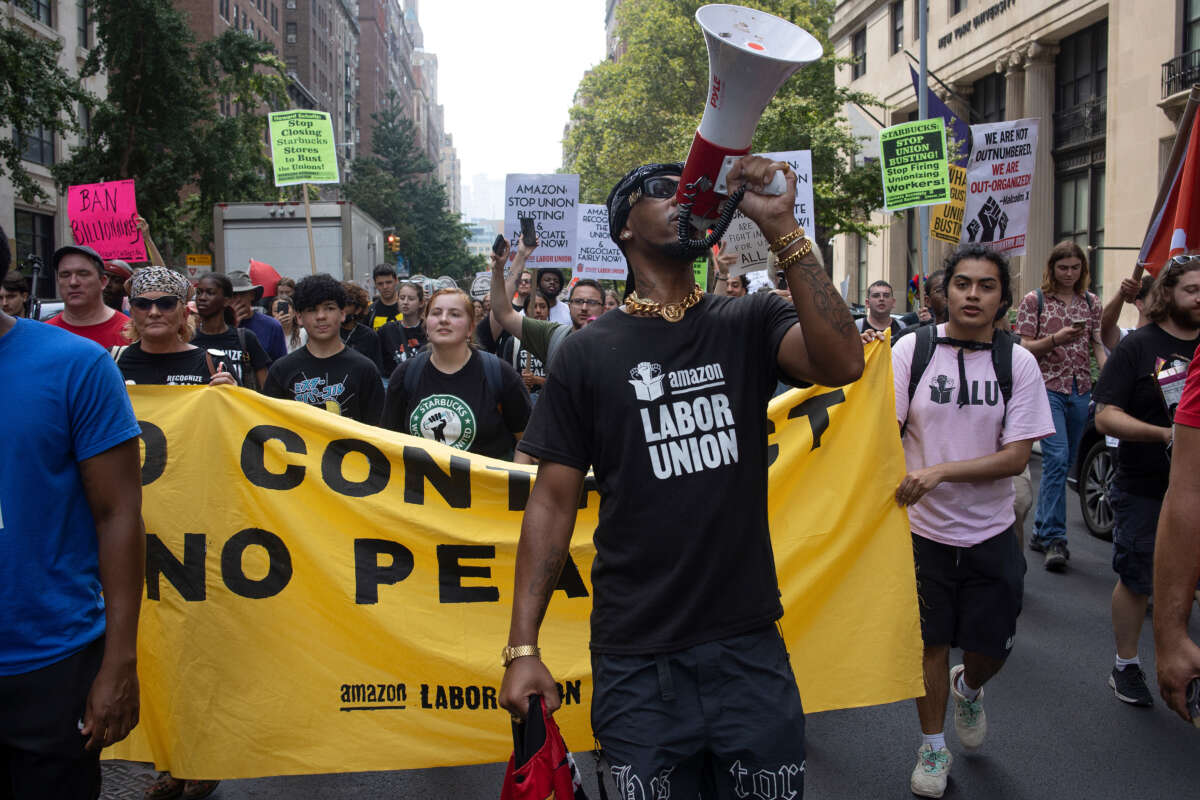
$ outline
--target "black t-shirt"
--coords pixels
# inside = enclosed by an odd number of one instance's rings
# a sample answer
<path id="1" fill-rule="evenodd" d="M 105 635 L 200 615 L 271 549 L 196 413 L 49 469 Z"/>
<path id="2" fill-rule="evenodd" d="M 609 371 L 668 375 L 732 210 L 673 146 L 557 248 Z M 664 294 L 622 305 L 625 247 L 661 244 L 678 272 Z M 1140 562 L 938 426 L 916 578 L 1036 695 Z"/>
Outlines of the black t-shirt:
<path id="1" fill-rule="evenodd" d="M 417 354 L 427 343 L 427 337 L 423 325 L 419 323 L 414 327 L 404 327 L 400 322 L 392 322 L 386 324 L 377 331 L 383 356 L 384 368 L 383 374 L 388 377 L 395 367 Z"/>
<path id="2" fill-rule="evenodd" d="M 534 355 L 522 345 L 521 340 L 514 338 L 506 331 L 501 334 L 497 351 L 497 355 L 506 362 L 512 365 L 519 374 L 527 370 L 533 375 L 545 379 L 547 372 L 544 362 Z M 540 387 L 530 389 L 531 398 L 536 394 L 540 394 Z"/>
<path id="3" fill-rule="evenodd" d="M 346 345 L 362 354 L 372 361 L 376 366 L 377 371 L 382 375 L 388 367 L 384 364 L 379 336 L 376 332 L 366 325 L 360 323 L 348 331 L 344 328 L 339 330 L 340 337 Z"/>
<path id="4" fill-rule="evenodd" d="M 516 441 L 514 435 L 524 431 L 530 415 L 531 405 L 529 396 L 515 370 L 505 362 L 500 363 L 500 390 L 498 398 L 488 385 L 482 364 L 483 354 L 473 351 L 466 364 L 455 374 L 444 374 L 430 361 L 426 363 L 412 398 L 405 395 L 404 374 L 414 364 L 411 360 L 399 365 L 389 380 L 382 425 L 392 430 L 438 441 L 469 452 L 511 461 Z"/>
<path id="5" fill-rule="evenodd" d="M 117 364 L 126 382 L 141 385 L 207 385 L 212 377 L 203 347 L 170 353 L 147 353 L 143 351 L 140 342 L 133 342 L 120 355 Z"/>
<path id="6" fill-rule="evenodd" d="M 368 310 L 366 317 L 367 325 L 373 329 L 378 329 L 387 324 L 393 322 L 399 322 L 402 316 L 400 311 L 398 302 L 391 304 L 386 304 L 377 299 L 371 305 Z"/>
<path id="7" fill-rule="evenodd" d="M 328 358 L 319 358 L 313 355 L 306 345 L 275 361 L 269 369 L 264 393 L 272 397 L 294 400 L 316 406 L 355 420 L 373 425 L 379 424 L 384 396 L 382 381 L 377 368 L 367 357 L 348 347 Z"/>
<path id="8" fill-rule="evenodd" d="M 254 332 L 248 329 L 228 328 L 221 334 L 209 334 L 197 331 L 191 343 L 202 349 L 219 350 L 225 354 L 223 361 L 227 369 L 241 386 L 248 385 L 244 379 L 246 366 L 253 371 L 266 368 L 271 364 L 271 359 L 262 346 Z M 239 331 L 245 338 L 245 352 L 239 337 Z M 218 364 L 217 356 L 214 356 L 214 365 Z"/>
<path id="9" fill-rule="evenodd" d="M 519 449 L 541 459 L 585 470 L 592 465 L 601 500 L 592 573 L 594 596 L 591 624 L 591 650 L 604 653 L 645 654 L 669 652 L 746 632 L 771 623 L 782 615 L 767 519 L 767 406 L 780 376 L 776 358 L 783 335 L 798 321 L 793 306 L 768 292 L 738 299 L 708 295 L 678 323 L 617 312 L 606 314 L 563 342 Z"/>
<path id="10" fill-rule="evenodd" d="M 1200 340 L 1179 340 L 1153 323 L 1134 331 L 1120 341 L 1109 357 L 1093 392 L 1093 400 L 1098 404 L 1116 406 L 1140 421 L 1167 428 L 1170 424 L 1164 399 L 1155 377 L 1157 359 L 1181 358 L 1190 361 Z M 1116 484 L 1119 489 L 1130 494 L 1161 499 L 1167 490 L 1170 465 L 1167 457 L 1165 444 L 1150 442 L 1121 442 L 1119 446 Z"/>

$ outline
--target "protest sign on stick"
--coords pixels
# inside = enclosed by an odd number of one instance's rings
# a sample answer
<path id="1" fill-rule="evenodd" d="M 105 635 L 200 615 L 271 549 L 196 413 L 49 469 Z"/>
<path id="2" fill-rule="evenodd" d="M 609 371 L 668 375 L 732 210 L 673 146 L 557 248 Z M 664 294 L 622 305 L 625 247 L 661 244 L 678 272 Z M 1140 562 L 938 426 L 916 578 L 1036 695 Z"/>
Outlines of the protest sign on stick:
<path id="1" fill-rule="evenodd" d="M 526 262 L 531 267 L 570 268 L 575 261 L 577 243 L 579 176 L 574 174 L 508 174 L 506 180 L 505 232 L 511 243 L 510 257 L 515 256 L 517 239 L 521 233 L 519 217 L 533 218 L 538 239 L 538 247 Z"/>
<path id="2" fill-rule="evenodd" d="M 885 208 L 890 211 L 950 202 L 945 122 L 941 117 L 904 123 L 880 130 L 879 137 Z"/>
<path id="3" fill-rule="evenodd" d="M 148 261 L 144 239 L 136 223 L 137 211 L 134 180 L 129 179 L 95 184 L 74 185 L 68 187 L 68 214 L 75 244 L 93 248 L 103 259 L 120 259 L 133 262 Z"/>
<path id="4" fill-rule="evenodd" d="M 967 171 L 967 190 L 961 241 L 986 244 L 992 249 L 1010 256 L 1023 255 L 1025 251 L 1032 183 L 1035 168 L 1039 119 L 1033 118 L 971 126 L 973 144 Z"/>
<path id="5" fill-rule="evenodd" d="M 611 239 L 609 233 L 607 208 L 603 205 L 595 204 L 580 204 L 576 237 L 578 244 L 573 277 L 614 280 L 625 280 L 628 269 L 624 255 Z"/>
<path id="6" fill-rule="evenodd" d="M 312 227 L 308 184 L 339 183 L 336 147 L 331 118 L 329 113 L 309 110 L 271 112 L 268 116 L 275 184 L 279 186 L 302 184 L 312 275 L 317 272 Z"/>
<path id="7" fill-rule="evenodd" d="M 735 276 L 768 268 L 768 242 L 754 223 L 739 212 L 734 218 L 724 239 L 727 245 L 727 253 L 738 256 L 739 262 L 730 269 L 730 275 Z M 810 239 L 814 234 L 815 226 L 813 202 L 811 150 L 766 153 L 760 154 L 764 158 L 789 164 L 796 176 L 796 194 L 794 206 L 794 217 Z"/>
<path id="8" fill-rule="evenodd" d="M 951 164 L 949 168 L 951 199 L 949 203 L 936 206 L 931 209 L 929 236 L 956 245 L 960 243 L 966 196 L 966 168 Z"/>

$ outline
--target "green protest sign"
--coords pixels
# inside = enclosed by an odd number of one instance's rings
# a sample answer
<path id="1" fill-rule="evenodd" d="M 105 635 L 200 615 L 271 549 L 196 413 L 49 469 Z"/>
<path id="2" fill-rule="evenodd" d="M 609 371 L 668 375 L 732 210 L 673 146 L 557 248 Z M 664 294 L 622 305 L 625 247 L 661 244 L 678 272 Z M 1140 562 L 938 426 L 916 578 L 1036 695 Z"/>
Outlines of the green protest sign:
<path id="1" fill-rule="evenodd" d="M 328 113 L 309 110 L 292 110 L 269 113 L 269 126 L 276 187 L 306 183 L 339 183 L 339 177 L 334 136 L 331 118 Z"/>
<path id="2" fill-rule="evenodd" d="M 707 291 L 708 273 L 709 268 L 707 256 L 694 261 L 693 266 L 695 282 L 701 289 Z"/>
<path id="3" fill-rule="evenodd" d="M 919 206 L 948 203 L 951 199 L 949 180 L 945 124 L 942 117 L 904 123 L 881 130 L 879 136 L 885 207 L 889 212 Z"/>

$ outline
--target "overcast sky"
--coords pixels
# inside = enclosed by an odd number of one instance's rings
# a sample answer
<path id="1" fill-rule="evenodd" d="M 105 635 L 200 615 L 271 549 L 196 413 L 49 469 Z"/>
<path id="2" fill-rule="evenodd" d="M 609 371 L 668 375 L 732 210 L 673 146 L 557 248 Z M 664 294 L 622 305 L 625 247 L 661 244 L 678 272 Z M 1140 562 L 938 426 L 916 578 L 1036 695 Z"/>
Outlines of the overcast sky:
<path id="1" fill-rule="evenodd" d="M 605 58 L 604 0 L 421 0 L 418 12 L 426 49 L 438 56 L 438 99 L 445 111 L 445 130 L 451 134 L 461 162 L 464 187 L 464 215 L 490 217 L 496 212 L 467 206 L 474 175 L 485 173 L 502 187 L 506 173 L 555 172 L 561 165 L 561 140 L 574 93 L 585 71 Z"/>

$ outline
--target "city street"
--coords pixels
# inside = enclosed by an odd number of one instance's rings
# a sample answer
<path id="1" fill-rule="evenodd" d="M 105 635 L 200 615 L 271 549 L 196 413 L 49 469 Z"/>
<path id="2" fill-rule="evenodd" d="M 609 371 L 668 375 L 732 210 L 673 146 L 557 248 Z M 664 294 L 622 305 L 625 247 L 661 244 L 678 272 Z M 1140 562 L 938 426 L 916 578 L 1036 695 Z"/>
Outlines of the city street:
<path id="1" fill-rule="evenodd" d="M 1114 582 L 1109 544 L 1088 535 L 1080 517 L 1077 494 L 1067 491 L 1071 560 L 1065 576 L 1044 572 L 1039 554 L 1031 554 L 1017 641 L 1010 662 L 985 691 L 990 736 L 978 756 L 965 756 L 954 735 L 951 714 L 947 743 L 955 757 L 946 798 L 1076 798 L 1092 800 L 1197 797 L 1200 789 L 1200 731 L 1184 724 L 1160 702 L 1154 678 L 1153 649 L 1149 618 L 1143 631 L 1141 657 L 1157 703 L 1152 709 L 1133 708 L 1116 700 L 1106 681 L 1114 659 L 1108 602 Z M 846 800 L 911 797 L 907 783 L 921 736 L 911 701 L 880 707 L 824 713 L 808 717 L 806 797 Z M 370 797 L 453 798 L 457 800 L 492 800 L 499 795 L 503 764 L 461 768 L 224 781 L 213 797 L 222 800 L 270 800 L 288 798 L 359 800 Z M 139 797 L 153 774 L 139 765 L 117 764 L 106 768 L 105 798 Z M 591 757 L 579 758 L 590 797 L 598 797 Z M 1200 639 L 1200 623 L 1193 614 L 1192 636 Z M 1036 488 L 1039 460 L 1035 455 L 1033 467 Z M 591 743 L 568 742 L 583 750 Z"/>

